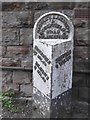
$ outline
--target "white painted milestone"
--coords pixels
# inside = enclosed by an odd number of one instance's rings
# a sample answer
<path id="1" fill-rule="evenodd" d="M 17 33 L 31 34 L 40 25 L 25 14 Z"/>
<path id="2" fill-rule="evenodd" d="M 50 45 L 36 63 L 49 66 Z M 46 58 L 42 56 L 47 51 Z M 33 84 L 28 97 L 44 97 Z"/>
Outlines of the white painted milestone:
<path id="1" fill-rule="evenodd" d="M 33 94 L 37 94 L 37 90 L 38 90 L 45 96 L 50 99 L 54 99 L 55 98 L 59 95 L 72 88 L 72 75 L 73 51 L 73 37 L 74 31 L 72 23 L 69 18 L 65 15 L 59 12 L 50 12 L 41 16 L 36 22 L 34 26 L 33 33 L 33 37 L 34 41 L 33 46 Z"/>

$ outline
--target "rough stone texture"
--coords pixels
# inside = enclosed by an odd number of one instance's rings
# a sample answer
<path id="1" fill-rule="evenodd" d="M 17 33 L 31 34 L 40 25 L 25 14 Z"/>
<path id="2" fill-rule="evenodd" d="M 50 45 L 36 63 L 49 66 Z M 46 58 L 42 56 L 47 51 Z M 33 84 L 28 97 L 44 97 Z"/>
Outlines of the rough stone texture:
<path id="1" fill-rule="evenodd" d="M 83 3 L 85 2 L 76 2 L 75 5 L 76 8 L 88 8 L 89 4 L 88 2 Z"/>
<path id="2" fill-rule="evenodd" d="M 89 88 L 87 87 L 79 87 L 79 97 L 82 99 L 86 99 L 88 102 L 89 95 L 88 91 L 89 93 Z"/>
<path id="3" fill-rule="evenodd" d="M 78 28 L 76 29 L 75 30 L 75 36 L 77 39 L 81 39 L 88 40 L 89 36 L 88 36 L 90 32 L 90 30 L 86 28 Z M 82 34 L 82 35 L 81 36 L 81 34 Z"/>
<path id="4" fill-rule="evenodd" d="M 81 28 L 88 28 L 88 20 L 86 19 L 87 20 L 83 19 L 75 19 L 74 17 L 73 22 L 75 29 L 78 28 L 78 29 Z"/>
<path id="5" fill-rule="evenodd" d="M 73 84 L 73 86 L 72 89 L 73 87 L 72 92 L 72 102 L 74 100 L 78 100 L 79 96 L 79 92 L 78 85 L 76 88 Z"/>
<path id="6" fill-rule="evenodd" d="M 3 57 L 5 55 L 6 51 L 6 47 L 4 46 L 0 46 L 0 57 Z"/>
<path id="7" fill-rule="evenodd" d="M 57 96 L 57 98 L 53 99 L 51 102 L 51 118 L 69 118 L 70 116 L 71 109 L 72 99 L 72 92 L 73 91 L 69 90 L 64 93 Z"/>
<path id="8" fill-rule="evenodd" d="M 45 118 L 67 118 L 71 116 L 69 116 L 71 105 L 72 95 L 71 90 L 68 91 L 62 94 L 57 96 L 56 98 L 51 100 L 49 99 L 41 93 L 38 89 L 34 88 L 36 92 L 34 92 L 34 102 L 36 106 L 37 110 L 36 108 L 36 112 L 38 113 L 38 118 L 42 118 L 40 117 Z M 34 115 L 35 113 L 33 112 Z M 33 114 L 34 117 L 35 119 L 35 117 Z"/>
<path id="9" fill-rule="evenodd" d="M 29 45 L 33 43 L 33 35 L 32 37 L 33 33 L 32 31 L 34 30 L 27 28 L 22 28 L 20 31 L 20 45 Z"/>
<path id="10" fill-rule="evenodd" d="M 50 4 L 47 2 L 43 4 L 42 2 L 37 3 L 39 2 L 34 2 L 33 5 L 33 10 L 40 10 L 45 9 L 49 9 Z M 31 8 L 29 7 L 31 3 L 29 5 L 28 3 L 28 8 Z"/>
<path id="11" fill-rule="evenodd" d="M 66 15 L 71 19 L 73 19 L 74 13 L 74 11 L 72 10 L 66 10 L 68 9 L 63 10 L 59 8 L 60 9 L 54 11 L 60 12 Z M 37 10 L 35 13 L 34 17 L 34 21 L 35 23 L 37 19 L 42 15 L 48 12 L 53 11 L 51 10 L 39 10 L 41 11 Z"/>
<path id="12" fill-rule="evenodd" d="M 87 71 L 88 69 L 88 63 L 85 63 L 81 62 L 83 63 L 78 62 L 75 62 L 73 63 L 74 69 L 75 72 L 79 71 L 77 72 L 82 71 Z"/>
<path id="13" fill-rule="evenodd" d="M 77 71 L 87 70 L 88 68 L 88 47 L 84 46 L 85 47 L 81 46 L 77 46 L 79 47 L 75 47 L 74 52 L 74 70 Z"/>
<path id="14" fill-rule="evenodd" d="M 89 114 L 88 110 L 89 112 L 88 107 L 88 103 L 87 102 L 75 101 L 74 101 L 72 105 L 73 106 L 72 109 L 72 117 L 70 118 L 74 118 L 78 119 L 76 118 L 84 119 L 85 120 L 89 118 L 88 114 L 89 116 Z M 83 111 L 83 115 L 82 113 Z"/>
<path id="15" fill-rule="evenodd" d="M 30 55 L 29 51 L 29 47 L 27 46 L 28 47 L 24 46 L 18 46 L 20 47 L 16 46 L 7 46 L 7 49 L 5 57 L 11 57 L 9 58 L 13 57 L 11 58 L 16 57 L 20 57 L 27 56 L 29 53 Z"/>
<path id="16" fill-rule="evenodd" d="M 18 91 L 19 93 L 19 86 L 17 84 L 13 84 L 13 77 L 12 79 L 13 75 L 13 72 L 11 71 L 3 71 L 2 74 L 2 91 L 5 92 L 3 91 L 8 91 L 10 89 L 14 90 L 16 93 Z"/>
<path id="17" fill-rule="evenodd" d="M 3 2 L 2 5 L 2 11 L 15 11 L 24 10 L 25 8 L 25 3 L 23 2 Z"/>
<path id="18" fill-rule="evenodd" d="M 50 4 L 49 3 L 45 3 L 43 4 L 42 2 L 36 3 L 38 2 L 3 2 L 2 6 L 3 4 L 2 8 L 2 11 L 19 11 L 23 10 L 21 11 L 26 10 L 24 11 L 29 10 L 33 10 L 31 9 L 36 10 L 46 9 L 50 8 Z"/>
<path id="19" fill-rule="evenodd" d="M 56 3 L 52 2 L 50 5 L 51 9 L 55 9 L 53 10 L 58 9 L 73 9 L 75 7 L 75 3 L 71 2 L 61 2 L 60 5 L 57 1 Z"/>
<path id="20" fill-rule="evenodd" d="M 51 104 L 50 99 L 43 94 L 42 95 L 41 91 L 39 91 L 35 86 L 34 89 L 33 96 L 34 104 L 33 102 L 34 106 L 38 109 L 35 109 L 38 111 L 35 111 L 39 114 L 38 118 L 49 118 L 50 116 L 50 108 Z M 35 114 L 33 111 L 33 117 L 35 118 L 34 114 Z"/>
<path id="21" fill-rule="evenodd" d="M 32 101 L 26 100 L 24 99 L 20 100 L 22 99 L 17 100 L 19 99 L 14 99 L 14 104 L 19 110 L 19 112 L 15 113 L 12 112 L 7 110 L 8 109 L 3 108 L 2 112 L 2 116 L 0 116 L 1 117 L 4 119 L 4 118 L 7 119 L 5 118 L 9 119 L 12 118 L 12 119 L 17 118 L 20 119 L 18 118 L 22 119 L 26 118 L 24 119 L 28 118 L 26 119 L 35 118 L 37 119 L 38 118 L 37 111 L 36 110 L 33 110 L 32 105 Z M 86 120 L 85 118 L 89 119 L 88 118 L 88 104 L 86 102 L 78 101 L 74 101 L 73 104 L 72 115 L 68 118 L 70 119 L 71 118 L 75 118 L 73 119 L 78 118 L 84 119 L 83 118 Z M 35 112 L 36 111 L 36 112 L 33 117 L 32 114 L 33 113 L 32 110 Z"/>
<path id="22" fill-rule="evenodd" d="M 12 71 L 3 71 L 2 74 L 2 84 L 6 83 L 7 84 L 13 83 L 12 78 L 12 73 L 13 75 Z"/>
<path id="23" fill-rule="evenodd" d="M 29 11 L 24 12 L 26 11 L 21 11 L 19 12 L 2 12 L 2 26 L 5 27 L 30 27 L 32 23 L 32 13 L 33 12 Z"/>
<path id="24" fill-rule="evenodd" d="M 34 24 L 38 18 L 42 15 L 46 13 L 52 11 L 50 10 L 37 10 L 36 12 L 35 10 L 34 19 Z"/>
<path id="25" fill-rule="evenodd" d="M 13 82 L 20 85 L 22 84 L 26 84 L 31 83 L 32 77 L 30 72 L 18 71 L 14 71 L 13 74 Z"/>
<path id="26" fill-rule="evenodd" d="M 88 47 L 78 46 L 79 47 L 75 47 L 74 52 L 74 61 L 87 62 L 88 62 Z"/>
<path id="27" fill-rule="evenodd" d="M 79 28 L 75 29 L 75 44 L 78 45 L 88 45 L 88 41 L 90 37 L 90 30 L 89 30 L 86 28 Z"/>
<path id="28" fill-rule="evenodd" d="M 17 29 L 9 29 L 11 28 L 7 29 L 5 28 L 3 29 L 2 30 L 2 45 L 19 45 L 19 30 Z M 1 43 L 0 42 L 0 44 L 1 44 Z"/>
<path id="29" fill-rule="evenodd" d="M 9 66 L 7 67 L 12 66 L 20 66 L 21 62 L 21 60 L 17 58 L 13 59 L 15 58 L 11 59 L 13 58 L 2 58 L 1 62 L 2 60 L 2 66 Z"/>
<path id="30" fill-rule="evenodd" d="M 4 49 L 2 55 L 3 53 L 3 57 L 0 61 L 2 61 L 2 65 L 5 66 L 9 66 L 7 67 L 12 66 L 12 67 L 15 66 L 19 67 L 20 66 L 24 68 L 24 67 L 31 68 L 32 66 L 32 60 L 33 62 L 32 56 L 33 52 L 32 54 L 32 45 L 31 47 L 29 46 L 25 47 L 27 46 L 7 46 L 7 48 L 2 48 Z"/>
<path id="31" fill-rule="evenodd" d="M 59 11 L 61 12 L 67 16 L 69 17 L 67 18 L 71 18 L 69 19 L 73 20 L 74 15 L 74 11 L 72 10 L 68 10 L 67 9 Z M 74 21 L 72 21 L 72 22 L 73 22 Z"/>
<path id="32" fill-rule="evenodd" d="M 73 78 L 73 86 L 76 87 L 74 86 L 79 87 L 86 87 L 84 86 L 88 87 L 88 79 L 90 76 L 89 74 L 84 74 L 86 73 L 82 74 L 84 73 L 80 74 L 82 73 L 76 73 Z"/>
<path id="33" fill-rule="evenodd" d="M 29 57 L 27 57 L 21 61 L 21 67 L 25 68 L 29 68 L 28 69 L 33 67 L 33 57 L 31 56 Z"/>
<path id="34" fill-rule="evenodd" d="M 31 97 L 33 92 L 32 88 L 32 84 L 23 84 L 21 85 L 20 86 L 20 92 L 21 96 L 26 97 Z"/>
<path id="35" fill-rule="evenodd" d="M 5 92 L 11 89 L 15 91 L 15 92 L 19 92 L 19 85 L 17 84 L 13 84 L 9 83 L 11 84 L 2 84 L 2 91 Z"/>

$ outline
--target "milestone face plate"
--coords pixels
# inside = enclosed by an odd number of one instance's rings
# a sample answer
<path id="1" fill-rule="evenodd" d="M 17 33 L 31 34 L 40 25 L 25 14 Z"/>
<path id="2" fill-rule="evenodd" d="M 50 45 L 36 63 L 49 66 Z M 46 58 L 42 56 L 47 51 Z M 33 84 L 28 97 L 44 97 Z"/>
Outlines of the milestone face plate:
<path id="1" fill-rule="evenodd" d="M 69 38 L 70 30 L 70 26 L 69 22 L 63 15 L 57 14 L 51 13 L 53 14 L 48 14 L 40 19 L 40 20 L 37 24 L 35 32 L 35 39 L 68 39 Z"/>

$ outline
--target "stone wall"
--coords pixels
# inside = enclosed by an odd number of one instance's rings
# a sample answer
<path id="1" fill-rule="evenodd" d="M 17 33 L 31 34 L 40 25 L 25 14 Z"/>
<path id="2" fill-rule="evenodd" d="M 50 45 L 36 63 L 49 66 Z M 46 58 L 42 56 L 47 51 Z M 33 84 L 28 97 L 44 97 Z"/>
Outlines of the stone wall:
<path id="1" fill-rule="evenodd" d="M 34 3 L 26 2 L 28 3 L 22 2 L 16 2 L 8 3 L 3 2 L 2 5 L 2 40 L 0 43 L 0 52 L 2 49 L 2 54 L 0 60 L 0 66 L 2 69 L 2 81 L 3 85 L 2 86 L 2 90 L 5 91 L 9 88 L 11 88 L 24 97 L 28 97 L 32 96 L 32 66 L 33 60 L 32 55 L 33 39 L 32 35 L 33 29 L 34 24 L 38 17 L 45 13 L 49 11 L 58 11 L 63 13 L 67 15 L 72 21 L 74 25 L 75 30 L 74 43 L 74 63 L 73 82 L 74 94 L 79 98 L 84 99 L 88 99 L 88 78 L 90 77 L 88 67 L 88 45 L 89 47 L 88 39 L 90 31 L 90 29 L 88 29 L 88 19 L 83 18 L 79 19 L 75 18 L 74 13 L 75 15 L 75 8 L 88 8 L 88 3 L 38 3 Z"/>

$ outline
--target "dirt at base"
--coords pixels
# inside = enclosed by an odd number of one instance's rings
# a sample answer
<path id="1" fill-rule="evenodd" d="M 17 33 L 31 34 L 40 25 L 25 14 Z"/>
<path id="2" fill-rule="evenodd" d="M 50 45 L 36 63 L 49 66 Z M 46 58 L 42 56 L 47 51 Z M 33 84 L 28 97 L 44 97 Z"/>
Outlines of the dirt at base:
<path id="1" fill-rule="evenodd" d="M 2 118 L 36 118 L 38 117 L 38 115 L 36 112 L 33 117 L 32 116 L 32 111 L 36 111 L 35 110 L 32 106 L 32 100 L 18 99 L 14 101 L 14 103 L 17 108 L 17 112 L 12 112 L 9 110 L 5 108 L 2 108 Z M 86 102 L 78 101 L 73 101 L 72 108 L 72 112 L 70 118 L 88 118 L 88 104 Z"/>

